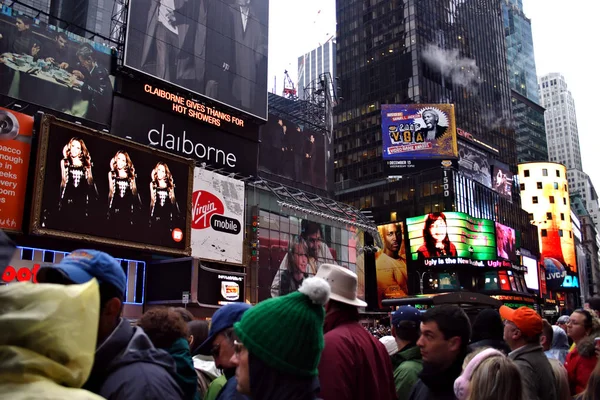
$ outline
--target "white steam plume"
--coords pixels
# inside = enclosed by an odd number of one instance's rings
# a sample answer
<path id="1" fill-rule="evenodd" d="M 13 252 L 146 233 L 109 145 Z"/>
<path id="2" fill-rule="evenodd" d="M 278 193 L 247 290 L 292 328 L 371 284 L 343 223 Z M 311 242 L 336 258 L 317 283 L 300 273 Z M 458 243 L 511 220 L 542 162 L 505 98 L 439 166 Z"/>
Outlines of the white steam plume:
<path id="1" fill-rule="evenodd" d="M 441 73 L 443 77 L 450 78 L 453 84 L 464 87 L 468 89 L 476 89 L 477 84 L 480 82 L 479 69 L 475 60 L 469 58 L 461 57 L 457 49 L 446 50 L 435 45 L 430 44 L 425 49 L 423 53 L 423 59 L 431 68 Z"/>

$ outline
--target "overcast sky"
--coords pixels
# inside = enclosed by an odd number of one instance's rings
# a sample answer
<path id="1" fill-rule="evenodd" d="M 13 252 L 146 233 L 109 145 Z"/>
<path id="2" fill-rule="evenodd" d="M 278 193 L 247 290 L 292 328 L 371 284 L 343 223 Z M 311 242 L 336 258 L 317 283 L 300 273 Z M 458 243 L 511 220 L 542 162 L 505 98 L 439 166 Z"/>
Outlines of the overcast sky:
<path id="1" fill-rule="evenodd" d="M 594 115 L 600 118 L 600 62 L 595 62 L 600 40 L 600 0 L 523 0 L 526 15 L 532 20 L 535 56 L 538 76 L 553 72 L 562 73 L 575 100 L 584 171 L 591 176 L 596 188 L 600 193 L 600 123 L 594 120 Z M 295 84 L 297 80 L 297 60 L 300 55 L 316 47 L 335 33 L 335 0 L 270 0 L 269 73 L 269 92 L 275 88 L 274 77 L 277 79 L 275 92 L 281 95 L 283 88 L 283 73 L 286 68 Z"/>

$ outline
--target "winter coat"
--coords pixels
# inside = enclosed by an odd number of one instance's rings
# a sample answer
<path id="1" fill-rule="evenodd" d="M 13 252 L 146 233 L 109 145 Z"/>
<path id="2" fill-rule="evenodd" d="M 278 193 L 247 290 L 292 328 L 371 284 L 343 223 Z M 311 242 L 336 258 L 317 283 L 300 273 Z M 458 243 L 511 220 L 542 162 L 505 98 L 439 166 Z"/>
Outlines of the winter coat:
<path id="1" fill-rule="evenodd" d="M 572 395 L 578 394 L 584 391 L 592 372 L 596 366 L 597 358 L 595 354 L 595 349 L 594 338 L 600 336 L 600 332 L 596 331 L 586 337 L 578 342 L 573 350 L 567 354 L 565 364 L 568 374 L 570 390 Z"/>
<path id="2" fill-rule="evenodd" d="M 354 308 L 346 308 L 329 313 L 326 317 L 324 330 L 325 347 L 322 354 L 319 366 L 319 376 L 321 387 L 320 396 L 325 400 L 361 400 L 369 398 L 381 400 L 394 400 L 396 397 L 391 360 L 383 344 L 363 328 L 358 322 L 358 310 Z"/>
<path id="3" fill-rule="evenodd" d="M 419 347 L 414 345 L 404 349 L 394 356 L 392 362 L 399 362 L 399 365 L 395 369 L 394 374 L 394 378 L 397 397 L 400 400 L 408 400 L 412 389 L 414 385 L 418 380 L 418 377 L 423 368 L 421 353 Z"/>
<path id="4" fill-rule="evenodd" d="M 37 399 L 41 400 L 49 399 L 100 400 L 99 396 L 85 390 L 80 389 L 88 377 L 92 368 L 99 319 L 100 299 L 97 281 L 94 280 L 82 285 L 39 285 L 28 282 L 16 283 L 0 287 L 0 356 L 0 398 L 14 400 Z"/>
<path id="5" fill-rule="evenodd" d="M 215 400 L 219 392 L 227 381 L 223 375 L 222 383 L 219 387 L 215 386 L 211 392 L 209 392 L 209 389 L 217 378 L 221 376 L 221 371 L 217 368 L 212 356 L 197 355 L 193 357 L 193 365 L 197 375 L 198 389 L 200 397 L 201 398 L 206 400 L 209 393 L 213 394 L 212 400 Z"/>
<path id="6" fill-rule="evenodd" d="M 227 379 L 227 381 L 221 390 L 216 398 L 218 400 L 250 400 L 247 396 L 240 394 L 237 390 L 237 380 L 235 376 L 235 369 L 230 370 L 225 370 L 224 374 Z"/>
<path id="7" fill-rule="evenodd" d="M 524 388 L 524 399 L 531 400 L 557 400 L 557 388 L 555 388 L 555 380 L 551 365 L 544 353 L 542 347 L 538 344 L 528 344 L 509 353 L 509 358 L 513 360 L 520 371 Z M 552 382 L 551 388 L 549 388 L 550 382 Z"/>
<path id="8" fill-rule="evenodd" d="M 206 393 L 204 397 L 204 400 L 216 400 L 218 397 L 221 391 L 227 382 L 225 375 L 222 375 L 217 378 L 211 382 Z"/>
<path id="9" fill-rule="evenodd" d="M 497 350 L 503 352 L 506 356 L 511 352 L 510 348 L 504 340 L 486 339 L 469 344 L 469 352 L 475 351 L 476 349 L 484 347 L 489 347 Z"/>
<path id="10" fill-rule="evenodd" d="M 559 360 L 561 364 L 565 365 L 566 357 L 569 351 L 569 347 L 568 338 L 564 330 L 557 326 L 552 326 L 553 332 L 553 339 L 552 344 L 550 350 L 545 351 L 546 357 L 554 359 Z"/>
<path id="11" fill-rule="evenodd" d="M 108 399 L 115 400 L 146 399 L 144 400 L 183 399 L 183 393 L 176 381 L 176 369 L 174 360 L 165 350 L 156 349 L 141 327 L 132 327 L 129 321 L 122 319 L 117 327 L 96 351 L 96 356 L 91 376 L 83 387 Z"/>
<path id="12" fill-rule="evenodd" d="M 174 360 L 176 365 L 176 373 L 175 378 L 184 395 L 184 399 L 195 400 L 199 400 L 197 382 L 197 375 L 195 370 L 190 352 L 189 345 L 185 338 L 178 338 L 171 346 L 168 350 L 168 352 Z"/>
<path id="13" fill-rule="evenodd" d="M 424 364 L 423 369 L 419 375 L 419 379 L 414 386 L 412 392 L 410 393 L 409 400 L 455 400 L 454 389 L 454 382 L 460 375 L 462 371 L 462 367 L 466 354 L 460 354 L 451 366 L 443 371 L 430 364 Z"/>

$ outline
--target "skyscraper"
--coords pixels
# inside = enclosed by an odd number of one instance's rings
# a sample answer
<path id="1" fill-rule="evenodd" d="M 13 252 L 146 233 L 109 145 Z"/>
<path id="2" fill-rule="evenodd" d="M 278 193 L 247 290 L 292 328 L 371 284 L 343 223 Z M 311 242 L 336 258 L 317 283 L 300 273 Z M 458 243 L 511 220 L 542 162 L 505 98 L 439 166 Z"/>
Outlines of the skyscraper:
<path id="1" fill-rule="evenodd" d="M 502 0 L 502 8 L 506 45 L 507 61 L 509 69 L 509 75 L 512 99 L 511 100 L 514 121 L 517 146 L 517 157 L 519 163 L 533 161 L 548 161 L 548 153 L 544 123 L 544 109 L 539 104 L 537 78 L 532 37 L 531 22 L 524 14 L 522 0 Z"/>
<path id="2" fill-rule="evenodd" d="M 333 36 L 323 44 L 301 56 L 298 59 L 298 97 L 303 100 L 305 99 L 304 87 L 305 89 L 323 73 L 330 73 L 335 86 L 336 68 L 336 41 Z"/>
<path id="3" fill-rule="evenodd" d="M 549 159 L 552 161 L 564 164 L 567 168 L 568 181 L 571 193 L 581 193 L 582 200 L 597 229 L 600 228 L 600 210 L 597 193 L 588 175 L 583 171 L 575 105 L 574 100 L 563 76 L 558 73 L 551 73 L 539 78 L 539 88 L 541 104 L 546 108 L 545 117 L 545 123 L 548 141 Z"/>

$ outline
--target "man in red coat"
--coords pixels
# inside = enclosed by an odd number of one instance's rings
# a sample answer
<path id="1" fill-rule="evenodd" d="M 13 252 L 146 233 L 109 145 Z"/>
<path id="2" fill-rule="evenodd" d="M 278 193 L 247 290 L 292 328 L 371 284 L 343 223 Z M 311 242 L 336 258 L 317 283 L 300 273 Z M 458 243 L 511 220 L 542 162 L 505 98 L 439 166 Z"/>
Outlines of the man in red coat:
<path id="1" fill-rule="evenodd" d="M 575 342 L 575 347 L 567 355 L 565 363 L 565 368 L 567 369 L 571 393 L 574 397 L 584 391 L 597 362 L 597 358 L 595 353 L 594 338 L 600 335 L 600 324 L 594 314 L 587 310 L 579 309 L 572 313 L 567 324 L 567 334 Z"/>
<path id="2" fill-rule="evenodd" d="M 384 345 L 359 324 L 358 307 L 367 307 L 366 303 L 357 298 L 357 275 L 348 269 L 333 264 L 322 264 L 316 275 L 328 281 L 331 287 L 330 301 L 327 305 L 324 329 L 325 346 L 319 366 L 319 378 L 321 386 L 320 396 L 325 400 L 361 400 L 366 399 L 395 400 L 396 397 L 391 360 Z"/>

